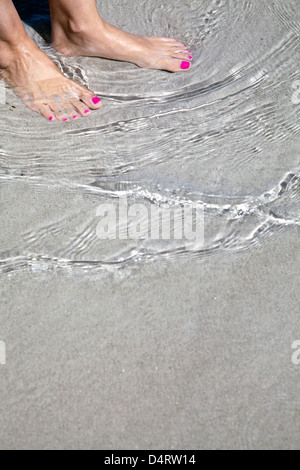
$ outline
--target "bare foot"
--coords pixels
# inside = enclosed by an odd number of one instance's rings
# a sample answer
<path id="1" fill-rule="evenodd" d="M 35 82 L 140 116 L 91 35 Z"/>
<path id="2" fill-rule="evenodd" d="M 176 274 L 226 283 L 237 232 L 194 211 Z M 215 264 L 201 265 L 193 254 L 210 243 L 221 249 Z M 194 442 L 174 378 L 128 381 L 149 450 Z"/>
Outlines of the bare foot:
<path id="1" fill-rule="evenodd" d="M 29 109 L 39 113 L 47 119 L 51 121 L 57 120 L 62 121 L 76 120 L 89 115 L 91 109 L 94 110 L 100 108 L 102 104 L 100 99 L 92 92 L 79 84 L 66 78 L 49 58 L 36 45 L 28 36 L 19 46 L 1 46 L 0 75 L 13 89 Z"/>
<path id="2" fill-rule="evenodd" d="M 53 45 L 58 51 L 66 56 L 87 56 L 98 57 L 134 63 L 140 67 L 151 69 L 159 69 L 174 72 L 186 70 L 190 68 L 192 58 L 191 53 L 186 46 L 173 39 L 165 38 L 142 36 L 136 36 L 125 32 L 111 25 L 103 20 L 99 16 L 91 21 L 89 24 L 77 25 L 70 23 L 66 24 L 61 21 L 53 21 L 52 30 L 52 35 Z"/>

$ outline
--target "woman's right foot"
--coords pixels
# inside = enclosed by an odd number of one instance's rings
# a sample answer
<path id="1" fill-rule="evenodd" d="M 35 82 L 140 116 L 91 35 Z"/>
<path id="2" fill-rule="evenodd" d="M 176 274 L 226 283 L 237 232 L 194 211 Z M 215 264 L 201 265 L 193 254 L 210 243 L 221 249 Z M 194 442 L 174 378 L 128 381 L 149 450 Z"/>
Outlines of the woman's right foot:
<path id="1" fill-rule="evenodd" d="M 65 77 L 50 59 L 38 47 L 29 37 L 26 37 L 22 43 L 17 46 L 12 46 L 6 43 L 0 43 L 0 75 L 13 89 L 16 94 L 24 103 L 31 110 L 39 113 L 48 120 L 53 121 L 57 120 L 61 121 L 78 120 L 80 116 L 85 117 L 89 115 L 91 110 L 95 110 L 100 108 L 102 104 L 101 100 L 91 91 L 79 84 Z"/>

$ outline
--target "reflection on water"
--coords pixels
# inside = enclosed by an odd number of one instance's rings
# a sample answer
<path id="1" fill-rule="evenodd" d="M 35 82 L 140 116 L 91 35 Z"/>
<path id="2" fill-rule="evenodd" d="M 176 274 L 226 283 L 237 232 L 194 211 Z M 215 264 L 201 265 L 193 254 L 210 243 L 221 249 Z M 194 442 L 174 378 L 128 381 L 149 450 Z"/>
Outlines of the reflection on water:
<path id="1" fill-rule="evenodd" d="M 141 261 L 164 258 L 211 256 L 224 250 L 236 251 L 249 249 L 260 244 L 262 240 L 299 224 L 299 104 L 295 104 L 293 84 L 300 79 L 299 60 L 299 11 L 297 0 L 239 0 L 132 0 L 130 9 L 135 16 L 126 15 L 126 4 L 120 0 L 102 0 L 100 10 L 106 19 L 128 30 L 177 37 L 191 48 L 195 60 L 192 69 L 186 74 L 170 74 L 165 72 L 142 70 L 133 65 L 92 58 L 66 59 L 55 52 L 46 41 L 49 36 L 48 8 L 42 0 L 34 9 L 34 2 L 17 2 L 29 33 L 67 75 L 89 85 L 104 98 L 105 106 L 91 118 L 64 126 L 57 123 L 50 126 L 36 115 L 31 115 L 8 90 L 7 105 L 0 107 L 0 212 L 2 231 L 0 246 L 0 271 L 5 272 L 31 267 L 35 269 L 61 267 L 96 270 L 106 266 L 124 266 Z M 172 209 L 186 205 L 198 205 L 205 208 L 205 244 L 200 247 L 196 244 L 138 240 L 100 241 L 96 235 L 98 205 L 109 202 L 116 204 L 119 196 L 125 196 L 132 202 Z"/>

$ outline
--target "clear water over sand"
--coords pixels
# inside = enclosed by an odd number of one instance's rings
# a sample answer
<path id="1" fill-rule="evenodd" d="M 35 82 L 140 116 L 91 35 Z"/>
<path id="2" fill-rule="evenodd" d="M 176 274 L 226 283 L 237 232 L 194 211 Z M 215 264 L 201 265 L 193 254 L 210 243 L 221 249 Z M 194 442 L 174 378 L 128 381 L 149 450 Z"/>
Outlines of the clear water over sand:
<path id="1" fill-rule="evenodd" d="M 26 110 L 8 90 L 6 106 L 2 107 L 1 132 L 1 183 L 3 196 L 13 188 L 13 194 L 26 182 L 26 196 L 17 201 L 20 211 L 31 205 L 33 217 L 27 217 L 14 237 L 7 228 L 1 248 L 1 271 L 8 271 L 30 266 L 39 259 L 50 266 L 83 266 L 95 270 L 108 263 L 123 266 L 146 258 L 175 257 L 177 253 L 196 256 L 209 255 L 218 251 L 249 249 L 263 239 L 299 223 L 299 106 L 293 103 L 293 85 L 299 77 L 299 28 L 297 2 L 191 1 L 163 2 L 152 0 L 138 2 L 135 20 L 123 15 L 123 2 L 102 2 L 101 10 L 106 18 L 130 30 L 176 37 L 191 48 L 195 60 L 188 74 L 174 74 L 140 69 L 133 65 L 87 58 L 66 59 L 58 55 L 28 26 L 29 32 L 59 65 L 66 74 L 90 86 L 104 99 L 104 108 L 90 119 L 62 126 L 57 123 L 51 126 Z M 116 202 L 116 196 L 126 196 L 129 204 L 140 203 L 173 209 L 182 205 L 197 204 L 205 209 L 205 243 L 201 248 L 190 243 L 152 243 L 148 240 L 129 242 L 104 242 L 96 237 L 96 208 L 99 204 Z M 47 39 L 48 13 L 42 2 L 33 18 L 29 7 L 23 7 L 24 18 Z M 58 197 L 62 208 L 50 207 L 40 213 L 40 197 L 46 202 Z"/>

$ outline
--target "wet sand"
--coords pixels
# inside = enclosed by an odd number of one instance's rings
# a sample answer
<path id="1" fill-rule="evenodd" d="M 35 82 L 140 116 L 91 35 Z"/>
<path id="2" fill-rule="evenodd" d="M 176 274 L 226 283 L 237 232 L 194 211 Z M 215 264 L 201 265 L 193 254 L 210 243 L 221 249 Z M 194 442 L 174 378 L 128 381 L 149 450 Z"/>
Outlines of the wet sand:
<path id="1" fill-rule="evenodd" d="M 126 277 L 118 279 L 110 277 L 103 281 L 74 277 L 63 274 L 14 275 L 1 281 L 1 336 L 7 342 L 7 366 L 1 366 L 1 448 L 76 449 L 299 449 L 300 428 L 299 423 L 299 367 L 292 364 L 292 342 L 299 337 L 299 232 L 292 230 L 279 240 L 271 240 L 252 252 L 194 262 L 192 270 L 188 260 L 169 263 L 143 265 Z"/>

